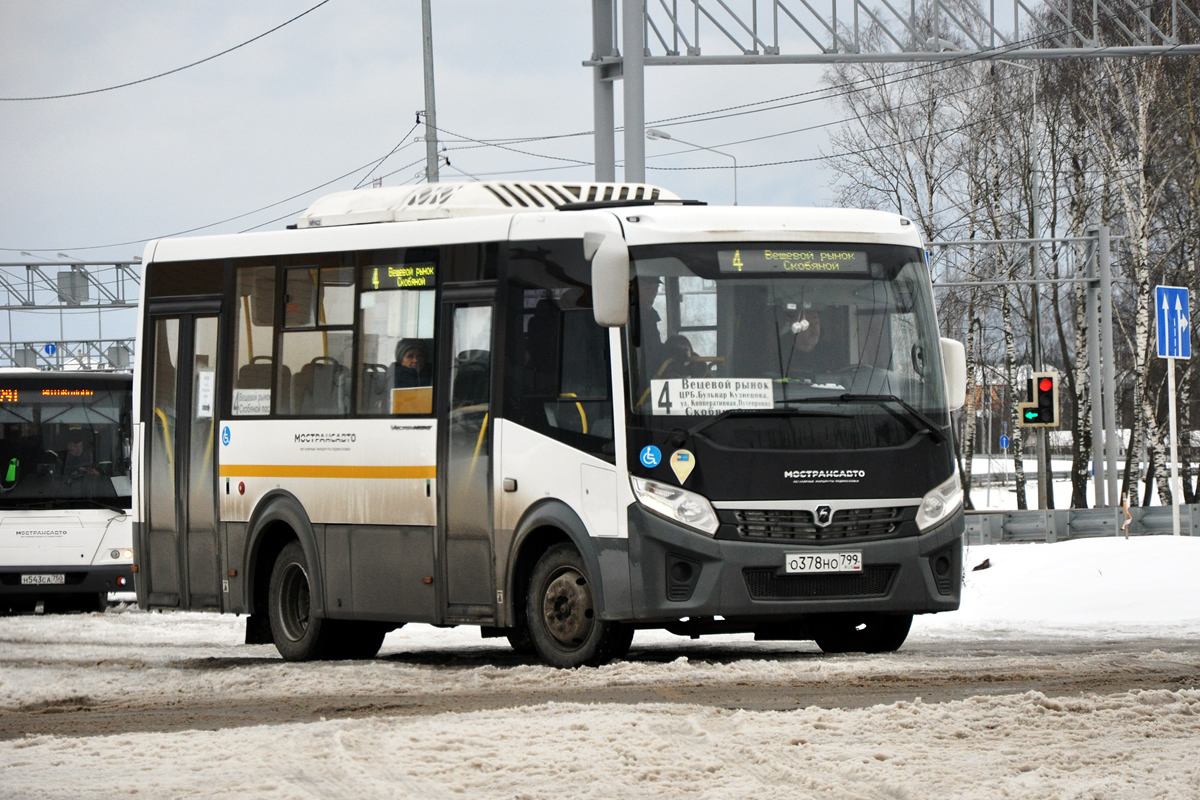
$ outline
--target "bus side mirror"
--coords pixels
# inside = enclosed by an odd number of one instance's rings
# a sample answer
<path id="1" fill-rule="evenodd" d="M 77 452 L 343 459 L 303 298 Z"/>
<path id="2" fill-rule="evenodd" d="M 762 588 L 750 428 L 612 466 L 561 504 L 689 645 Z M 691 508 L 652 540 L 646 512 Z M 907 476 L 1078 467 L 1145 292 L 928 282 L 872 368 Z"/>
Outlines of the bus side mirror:
<path id="1" fill-rule="evenodd" d="M 585 258 L 591 261 L 591 276 L 594 314 L 597 324 L 604 327 L 619 327 L 627 324 L 629 308 L 629 253 L 623 238 L 619 234 L 590 232 L 584 234 L 583 244 Z"/>
<path id="2" fill-rule="evenodd" d="M 964 345 L 959 341 L 947 338 L 941 338 L 940 342 L 945 373 L 947 401 L 949 410 L 954 411 L 964 407 L 967 385 L 967 375 Z"/>

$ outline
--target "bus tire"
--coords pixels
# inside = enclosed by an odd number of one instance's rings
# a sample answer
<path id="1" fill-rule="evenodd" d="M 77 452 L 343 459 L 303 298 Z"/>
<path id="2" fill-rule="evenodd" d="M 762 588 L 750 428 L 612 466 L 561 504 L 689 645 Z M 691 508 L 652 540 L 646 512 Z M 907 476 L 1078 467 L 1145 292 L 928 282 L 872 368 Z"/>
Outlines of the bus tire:
<path id="1" fill-rule="evenodd" d="M 33 612 L 36 608 L 36 599 L 19 595 L 0 595 L 0 617 Z"/>
<path id="2" fill-rule="evenodd" d="M 73 593 L 55 595 L 45 598 L 43 605 L 43 614 L 51 614 L 85 613 L 102 612 L 107 609 L 107 593 Z"/>
<path id="3" fill-rule="evenodd" d="M 844 615 L 832 615 L 815 619 L 811 623 L 814 640 L 824 653 L 831 654 L 859 652 L 872 653 L 895 652 L 904 642 L 910 629 L 913 616 L 909 614 L 848 614 Z"/>
<path id="4" fill-rule="evenodd" d="M 302 547 L 298 541 L 291 541 L 282 550 L 276 560 L 269 583 L 269 618 L 273 642 L 281 656 L 288 661 L 307 661 L 326 657 L 332 646 L 336 644 L 335 625 L 329 625 L 327 620 L 312 615 L 312 606 L 308 564 Z"/>
<path id="5" fill-rule="evenodd" d="M 341 620 L 323 620 L 323 626 L 330 629 L 330 639 L 325 657 L 335 660 L 371 660 L 377 655 L 390 628 L 387 624 L 367 621 Z"/>
<path id="6" fill-rule="evenodd" d="M 595 606 L 595 598 L 584 561 L 572 545 L 561 542 L 548 549 L 540 558 L 532 571 L 526 605 L 526 620 L 534 648 L 545 663 L 560 668 L 601 665 L 626 653 L 633 633 L 629 626 L 600 619 Z"/>
<path id="7" fill-rule="evenodd" d="M 534 655 L 538 652 L 528 626 L 523 619 L 513 628 L 506 634 L 506 638 L 514 652 L 519 655 L 525 656 Z"/>

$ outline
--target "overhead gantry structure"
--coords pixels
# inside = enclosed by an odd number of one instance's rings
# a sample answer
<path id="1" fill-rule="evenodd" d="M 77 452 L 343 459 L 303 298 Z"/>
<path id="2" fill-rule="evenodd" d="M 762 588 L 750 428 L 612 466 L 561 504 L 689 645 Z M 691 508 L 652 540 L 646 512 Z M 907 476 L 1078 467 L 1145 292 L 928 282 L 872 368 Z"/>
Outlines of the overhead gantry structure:
<path id="1" fill-rule="evenodd" d="M 1010 4 L 987 0 L 910 0 L 732 0 L 593 0 L 593 54 L 583 65 L 593 69 L 595 172 L 596 181 L 616 181 L 614 81 L 623 80 L 624 181 L 645 181 L 645 67 L 652 66 L 771 64 L 825 64 L 859 62 L 927 62 L 998 59 L 1011 60 L 1199 54 L 1200 47 L 1180 34 L 1200 29 L 1200 0 L 1158 0 L 1136 5 L 1132 0 L 1061 0 L 1049 3 L 1015 0 Z"/>

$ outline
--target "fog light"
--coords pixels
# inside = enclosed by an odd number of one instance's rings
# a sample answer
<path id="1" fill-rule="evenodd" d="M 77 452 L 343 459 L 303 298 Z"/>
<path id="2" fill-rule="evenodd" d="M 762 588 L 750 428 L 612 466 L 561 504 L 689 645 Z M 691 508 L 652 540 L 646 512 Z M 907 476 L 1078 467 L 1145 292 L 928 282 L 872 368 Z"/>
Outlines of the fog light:
<path id="1" fill-rule="evenodd" d="M 691 580 L 693 571 L 691 566 L 685 562 L 675 562 L 670 569 L 670 576 L 673 582 L 685 583 Z"/>
<path id="2" fill-rule="evenodd" d="M 119 550 L 111 550 L 110 553 L 110 558 L 114 560 L 119 559 L 121 554 Z"/>
<path id="3" fill-rule="evenodd" d="M 133 551 L 130 549 L 125 549 L 122 553 L 122 558 L 130 561 L 133 557 Z"/>
<path id="4" fill-rule="evenodd" d="M 950 570 L 950 562 L 949 558 L 943 555 L 936 558 L 933 565 L 934 571 L 939 577 L 946 576 Z"/>
<path id="5" fill-rule="evenodd" d="M 116 582 L 118 586 L 123 587 L 127 585 L 127 578 L 124 576 L 117 576 Z"/>

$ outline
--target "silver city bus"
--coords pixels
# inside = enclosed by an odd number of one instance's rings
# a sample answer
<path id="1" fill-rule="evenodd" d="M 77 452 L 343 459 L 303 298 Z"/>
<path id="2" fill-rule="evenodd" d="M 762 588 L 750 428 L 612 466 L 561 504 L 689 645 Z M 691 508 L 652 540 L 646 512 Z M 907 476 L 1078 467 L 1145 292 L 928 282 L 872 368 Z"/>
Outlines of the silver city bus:
<path id="1" fill-rule="evenodd" d="M 951 610 L 959 604 L 963 519 L 949 413 L 963 402 L 965 371 L 961 344 L 939 337 L 926 258 L 916 226 L 898 215 L 865 211 L 704 206 L 641 184 L 489 182 L 362 190 L 323 197 L 287 231 L 154 241 L 145 249 L 135 416 L 141 433 L 136 529 L 139 603 L 148 608 L 209 609 L 248 615 L 247 641 L 273 642 L 285 659 L 372 658 L 387 632 L 409 622 L 476 625 L 555 666 L 596 665 L 627 653 L 635 628 L 662 628 L 686 636 L 745 631 L 768 639 L 813 639 L 824 651 L 887 651 L 902 645 L 914 614 Z"/>

